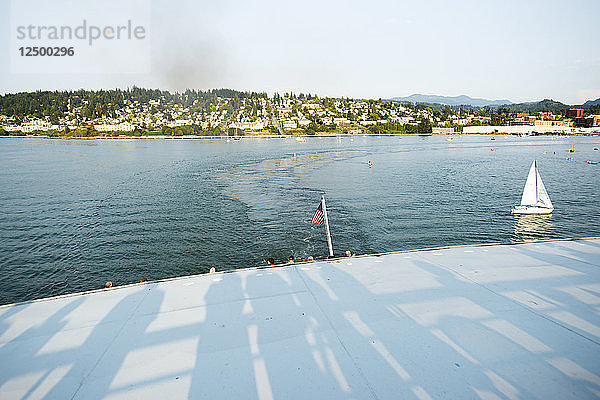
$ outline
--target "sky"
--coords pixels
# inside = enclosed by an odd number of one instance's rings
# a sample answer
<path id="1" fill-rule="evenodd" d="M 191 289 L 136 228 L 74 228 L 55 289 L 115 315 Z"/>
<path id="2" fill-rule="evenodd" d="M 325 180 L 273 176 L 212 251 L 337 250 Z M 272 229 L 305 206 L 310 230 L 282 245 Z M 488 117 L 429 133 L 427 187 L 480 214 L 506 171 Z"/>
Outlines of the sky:
<path id="1" fill-rule="evenodd" d="M 454 96 L 464 94 L 473 97 L 521 102 L 551 98 L 572 105 L 600 97 L 600 42 L 598 38 L 599 1 L 470 1 L 308 0 L 291 2 L 280 0 L 211 1 L 197 0 L 124 0 L 116 2 L 81 0 L 0 0 L 0 55 L 0 91 L 4 93 L 39 90 L 126 88 L 134 86 L 172 90 L 226 88 L 274 93 L 291 91 L 337 97 L 388 98 L 416 93 Z M 79 25 L 83 18 L 103 26 L 130 20 L 143 25 L 147 34 L 143 41 L 98 41 L 94 46 L 75 41 L 76 58 L 23 57 L 18 54 L 17 46 L 35 45 L 39 42 L 15 40 L 16 28 L 20 23 Z M 54 41 L 55 45 L 71 45 L 68 41 Z"/>

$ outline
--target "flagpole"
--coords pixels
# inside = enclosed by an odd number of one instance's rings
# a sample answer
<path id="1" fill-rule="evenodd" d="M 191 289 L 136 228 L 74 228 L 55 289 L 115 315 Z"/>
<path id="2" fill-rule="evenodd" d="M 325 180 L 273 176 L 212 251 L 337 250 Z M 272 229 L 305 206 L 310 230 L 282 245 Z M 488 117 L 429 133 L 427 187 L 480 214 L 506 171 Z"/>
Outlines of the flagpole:
<path id="1" fill-rule="evenodd" d="M 327 213 L 324 196 L 322 196 L 321 201 L 323 212 L 324 220 L 326 227 L 327 236 L 329 251 L 330 257 L 334 257 L 330 232 L 328 221 Z"/>

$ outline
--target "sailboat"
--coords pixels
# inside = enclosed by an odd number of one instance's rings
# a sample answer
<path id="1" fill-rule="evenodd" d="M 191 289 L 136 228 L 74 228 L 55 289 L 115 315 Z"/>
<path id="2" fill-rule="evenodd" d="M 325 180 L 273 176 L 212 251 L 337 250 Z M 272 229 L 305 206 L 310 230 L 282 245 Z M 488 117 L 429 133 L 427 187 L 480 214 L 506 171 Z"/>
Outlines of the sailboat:
<path id="1" fill-rule="evenodd" d="M 535 159 L 531 166 L 523 192 L 520 205 L 513 206 L 510 214 L 550 214 L 554 209 L 537 168 L 537 163 Z"/>

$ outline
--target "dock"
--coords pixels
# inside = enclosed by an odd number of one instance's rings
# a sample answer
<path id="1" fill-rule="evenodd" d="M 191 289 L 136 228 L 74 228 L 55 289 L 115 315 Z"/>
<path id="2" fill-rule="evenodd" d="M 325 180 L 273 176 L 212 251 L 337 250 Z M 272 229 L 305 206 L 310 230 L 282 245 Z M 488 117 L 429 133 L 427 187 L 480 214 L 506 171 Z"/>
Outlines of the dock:
<path id="1" fill-rule="evenodd" d="M 0 307 L 0 399 L 348 399 L 589 399 L 600 397 L 600 238 L 525 243 L 452 247 L 353 257 L 272 267 L 244 269 L 144 283 Z"/>

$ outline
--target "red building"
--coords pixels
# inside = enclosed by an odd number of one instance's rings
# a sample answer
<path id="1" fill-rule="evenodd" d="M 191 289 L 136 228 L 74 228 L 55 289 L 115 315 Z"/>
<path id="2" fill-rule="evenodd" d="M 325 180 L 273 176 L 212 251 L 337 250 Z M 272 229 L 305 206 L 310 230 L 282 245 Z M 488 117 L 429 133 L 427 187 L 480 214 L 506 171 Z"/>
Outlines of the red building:
<path id="1" fill-rule="evenodd" d="M 570 109 L 566 111 L 566 116 L 572 118 L 578 118 L 583 117 L 583 109 Z"/>

